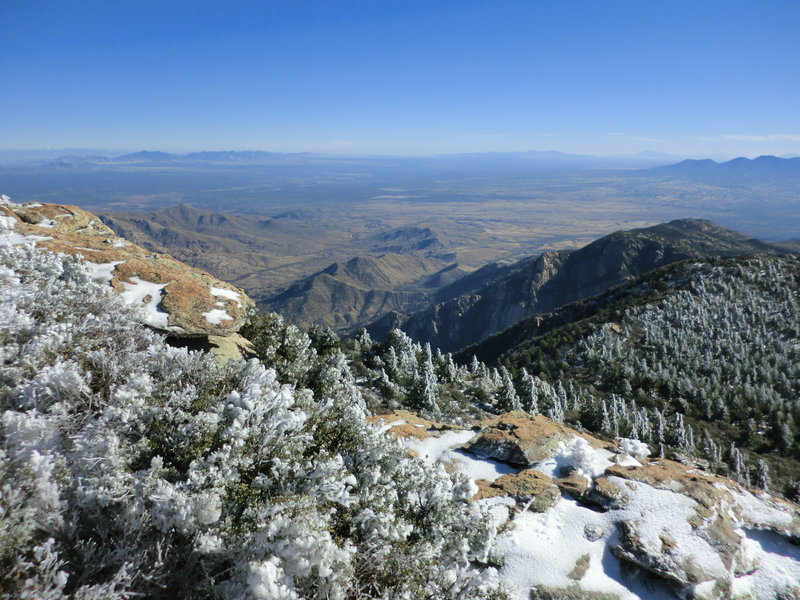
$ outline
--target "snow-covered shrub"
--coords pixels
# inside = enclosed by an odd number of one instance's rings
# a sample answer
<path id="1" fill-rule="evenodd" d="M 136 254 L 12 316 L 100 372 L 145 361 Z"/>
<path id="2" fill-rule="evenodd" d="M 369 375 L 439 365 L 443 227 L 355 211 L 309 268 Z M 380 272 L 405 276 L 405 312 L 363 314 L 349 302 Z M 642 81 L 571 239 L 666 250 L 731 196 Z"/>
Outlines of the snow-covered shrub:
<path id="1" fill-rule="evenodd" d="M 640 441 L 635 439 L 623 438 L 618 438 L 619 447 L 619 451 L 623 454 L 627 455 L 635 459 L 646 459 L 650 454 L 650 450 L 646 443 Z"/>
<path id="2" fill-rule="evenodd" d="M 539 463 L 536 468 L 554 477 L 563 476 L 567 471 L 571 471 L 586 478 L 590 482 L 604 473 L 605 469 L 612 464 L 608 459 L 609 452 L 593 448 L 585 438 L 574 435 L 571 439 L 560 442 L 551 458 Z"/>
<path id="3" fill-rule="evenodd" d="M 275 371 L 256 360 L 219 366 L 209 355 L 168 347 L 160 336 L 138 324 L 134 311 L 92 280 L 79 260 L 43 253 L 26 246 L 0 247 L 0 596 L 20 598 L 161 598 L 458 598 L 492 593 L 474 584 L 477 564 L 485 560 L 494 531 L 467 503 L 472 487 L 466 479 L 413 459 L 366 421 L 363 402 L 341 354 L 317 358 L 300 332 L 290 332 L 299 363 L 284 355 L 281 369 L 295 381 L 304 381 L 304 368 L 313 368 L 331 394 L 321 397 L 280 383 Z"/>

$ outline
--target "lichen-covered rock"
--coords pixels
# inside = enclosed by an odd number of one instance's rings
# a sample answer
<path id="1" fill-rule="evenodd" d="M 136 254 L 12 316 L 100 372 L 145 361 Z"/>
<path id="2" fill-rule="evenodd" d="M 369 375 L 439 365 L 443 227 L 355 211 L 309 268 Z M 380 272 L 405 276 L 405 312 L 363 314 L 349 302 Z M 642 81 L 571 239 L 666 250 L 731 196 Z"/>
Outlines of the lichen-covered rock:
<path id="1" fill-rule="evenodd" d="M 484 429 L 464 447 L 465 450 L 483 458 L 489 458 L 526 467 L 536 464 L 551 457 L 560 443 L 576 436 L 583 437 L 594 447 L 604 447 L 607 443 L 554 422 L 540 415 L 532 415 L 518 410 L 490 419 L 483 423 Z"/>
<path id="2" fill-rule="evenodd" d="M 517 473 L 504 474 L 493 482 L 484 481 L 478 481 L 479 492 L 472 500 L 503 496 L 513 498 L 518 504 L 527 505 L 528 509 L 534 512 L 544 512 L 552 507 L 560 497 L 560 492 L 550 476 L 533 469 L 527 469 Z"/>
<path id="3" fill-rule="evenodd" d="M 255 352 L 251 342 L 237 333 L 226 336 L 209 336 L 208 340 L 210 347 L 209 351 L 220 363 L 225 363 L 231 360 L 237 360 L 241 358 L 249 358 L 255 356 Z"/>
<path id="4" fill-rule="evenodd" d="M 255 304 L 243 291 L 200 270 L 189 266 L 165 254 L 154 254 L 117 236 L 93 214 L 73 206 L 35 203 L 16 204 L 4 197 L 0 202 L 0 216 L 10 219 L 8 231 L 0 237 L 0 243 L 33 243 L 43 250 L 65 254 L 83 255 L 95 278 L 106 283 L 131 304 L 142 306 L 142 319 L 147 325 L 176 337 L 230 336 L 244 324 L 248 309 Z"/>
<path id="5" fill-rule="evenodd" d="M 423 418 L 409 411 L 400 409 L 386 414 L 368 417 L 368 420 L 373 424 L 382 426 L 387 431 L 397 438 L 409 438 L 424 439 L 435 436 L 439 432 L 451 429 L 453 428 L 447 424 L 431 421 Z"/>

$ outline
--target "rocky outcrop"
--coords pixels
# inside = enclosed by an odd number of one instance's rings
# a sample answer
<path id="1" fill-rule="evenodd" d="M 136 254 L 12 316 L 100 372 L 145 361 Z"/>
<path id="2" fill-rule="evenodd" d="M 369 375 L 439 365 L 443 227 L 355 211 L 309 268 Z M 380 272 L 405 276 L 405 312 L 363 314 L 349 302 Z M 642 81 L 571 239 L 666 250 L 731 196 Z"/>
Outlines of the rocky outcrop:
<path id="1" fill-rule="evenodd" d="M 550 476 L 533 469 L 527 469 L 518 473 L 505 474 L 492 482 L 481 480 L 476 482 L 479 488 L 478 493 L 473 497 L 473 501 L 496 497 L 507 497 L 512 499 L 519 505 L 526 506 L 530 511 L 542 513 L 553 507 L 560 497 L 560 492 Z"/>
<path id="2" fill-rule="evenodd" d="M 529 467 L 551 457 L 560 443 L 570 439 L 577 435 L 582 435 L 594 447 L 603 447 L 607 443 L 585 434 L 580 434 L 574 430 L 554 422 L 540 415 L 534 416 L 518 410 L 485 421 L 483 430 L 464 446 L 465 450 L 482 458 L 489 458 L 523 467 Z"/>
<path id="3" fill-rule="evenodd" d="M 669 460 L 657 459 L 638 467 L 615 465 L 606 469 L 604 476 L 598 479 L 590 495 L 602 504 L 626 515 L 617 522 L 621 541 L 611 548 L 616 556 L 682 585 L 693 585 L 712 581 L 729 590 L 732 578 L 753 572 L 760 565 L 748 552 L 741 529 L 766 529 L 795 540 L 800 540 L 800 510 L 795 506 L 764 494 L 747 490 L 729 479 L 703 472 Z M 641 496 L 654 494 L 667 498 L 675 495 L 674 501 L 683 505 L 683 521 L 665 522 L 662 515 L 642 510 Z M 698 546 L 705 550 L 700 557 L 695 550 Z"/>
<path id="4" fill-rule="evenodd" d="M 253 303 L 242 290 L 164 254 L 152 253 L 117 236 L 93 214 L 73 206 L 34 203 L 14 204 L 5 196 L 0 203 L 0 213 L 6 220 L 7 230 L 0 240 L 6 243 L 32 243 L 43 250 L 72 255 L 82 255 L 96 280 L 106 283 L 128 303 L 140 307 L 142 321 L 153 328 L 178 338 L 207 338 L 213 347 L 227 347 L 221 353 L 232 353 L 228 338 L 242 326 Z M 241 347 L 244 342 L 235 342 L 234 346 Z"/>
<path id="5" fill-rule="evenodd" d="M 397 411 L 378 420 L 416 455 L 472 477 L 477 489 L 472 501 L 491 513 L 501 529 L 495 548 L 499 579 L 509 586 L 510 598 L 642 598 L 671 596 L 708 600 L 794 598 L 800 594 L 800 507 L 762 492 L 748 489 L 726 478 L 667 459 L 648 459 L 646 446 L 633 440 L 606 442 L 538 416 L 515 411 L 478 422 L 479 431 L 448 429 L 447 425 L 424 420 L 406 411 Z"/>

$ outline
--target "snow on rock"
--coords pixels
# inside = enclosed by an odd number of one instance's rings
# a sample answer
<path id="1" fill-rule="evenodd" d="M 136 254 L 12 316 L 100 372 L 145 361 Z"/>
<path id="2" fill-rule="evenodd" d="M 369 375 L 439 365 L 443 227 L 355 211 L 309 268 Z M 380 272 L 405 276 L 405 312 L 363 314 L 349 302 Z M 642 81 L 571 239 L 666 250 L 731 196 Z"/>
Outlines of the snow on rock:
<path id="1" fill-rule="evenodd" d="M 516 474 L 519 470 L 514 467 L 498 461 L 490 459 L 480 459 L 471 454 L 459 449 L 451 449 L 441 455 L 440 462 L 449 463 L 459 471 L 464 473 L 474 481 L 481 481 L 494 482 L 503 475 Z"/>
<path id="2" fill-rule="evenodd" d="M 159 308 L 162 297 L 162 291 L 165 286 L 142 280 L 137 277 L 132 277 L 130 282 L 122 282 L 124 290 L 120 295 L 128 304 L 135 305 L 144 304 L 144 322 L 151 326 L 166 329 L 168 328 L 168 314 Z"/>
<path id="3" fill-rule="evenodd" d="M 202 313 L 203 317 L 210 323 L 213 325 L 218 325 L 224 321 L 233 319 L 225 310 L 217 308 L 212 309 L 212 310 Z"/>
<path id="4" fill-rule="evenodd" d="M 113 277 L 113 273 L 116 266 L 123 263 L 125 261 L 114 261 L 106 263 L 95 263 L 90 261 L 86 261 L 86 265 L 90 272 L 93 280 L 103 283 L 110 284 Z"/>
<path id="5" fill-rule="evenodd" d="M 731 592 L 734 597 L 771 598 L 797 598 L 800 585 L 800 546 L 790 543 L 784 537 L 768 531 L 746 529 L 743 543 L 748 552 L 758 564 L 759 568 L 734 580 Z M 789 582 L 795 582 L 794 590 Z"/>
<path id="6" fill-rule="evenodd" d="M 800 596 L 800 548 L 788 542 L 800 538 L 800 508 L 765 494 L 749 491 L 730 480 L 664 459 L 649 459 L 649 448 L 638 440 L 622 439 L 609 444 L 538 416 L 515 412 L 485 420 L 481 431 L 449 430 L 408 413 L 382 422 L 423 460 L 443 462 L 476 480 L 479 490 L 473 499 L 501 529 L 491 554 L 500 566 L 491 577 L 503 583 L 513 600 L 536 598 L 584 598 L 656 599 L 680 597 L 715 600 L 739 597 L 760 600 Z"/>
<path id="7" fill-rule="evenodd" d="M 479 491 L 473 500 L 482 500 L 486 498 L 501 497 L 511 498 L 518 505 L 534 512 L 544 512 L 553 507 L 560 497 L 561 493 L 551 477 L 534 469 L 528 469 L 518 472 L 506 473 L 492 480 L 478 480 Z"/>
<path id="8" fill-rule="evenodd" d="M 474 432 L 467 430 L 453 430 L 447 431 L 421 439 L 410 437 L 403 441 L 404 445 L 415 452 L 422 459 L 430 463 L 446 461 L 450 456 L 449 452 L 453 449 L 460 447 L 474 436 Z"/>
<path id="9" fill-rule="evenodd" d="M 763 492 L 757 493 L 742 489 L 731 490 L 734 506 L 737 512 L 737 518 L 745 525 L 754 529 L 771 529 L 792 536 L 800 541 L 800 512 L 784 501 L 774 498 Z M 723 485 L 717 484 L 718 489 L 726 489 Z"/>
<path id="10" fill-rule="evenodd" d="M 241 305 L 241 296 L 239 293 L 229 289 L 217 287 L 211 287 L 210 291 L 212 295 L 222 297 L 234 301 L 239 305 Z"/>
<path id="11" fill-rule="evenodd" d="M 467 475 L 473 482 L 478 481 L 492 482 L 503 475 L 518 472 L 516 468 L 496 460 L 488 459 L 480 459 L 460 448 L 475 435 L 474 431 L 461 429 L 444 429 L 448 426 L 421 418 L 408 411 L 399 410 L 387 415 L 371 417 L 370 421 L 377 425 L 382 432 L 389 432 L 399 439 L 402 445 L 427 462 L 431 463 L 438 462 L 445 464 Z"/>
<path id="12" fill-rule="evenodd" d="M 638 482 L 627 481 L 612 477 L 610 481 L 619 485 L 625 485 L 628 501 L 625 507 L 611 513 L 620 531 L 620 542 L 611 548 L 615 555 L 682 584 L 696 584 L 706 581 L 726 579 L 732 568 L 733 556 L 726 552 L 719 552 L 718 539 L 706 534 L 705 528 L 696 526 L 695 517 L 698 511 L 698 503 L 690 497 L 668 490 L 660 489 Z"/>
<path id="13" fill-rule="evenodd" d="M 189 266 L 167 255 L 155 254 L 118 237 L 94 215 L 77 207 L 51 204 L 15 204 L 7 198 L 0 202 L 0 243 L 9 244 L 33 243 L 40 249 L 57 253 L 73 255 L 80 254 L 89 255 L 94 266 L 89 267 L 98 280 L 106 282 L 116 292 L 128 299 L 140 294 L 145 281 L 151 290 L 159 289 L 158 300 L 153 304 L 153 297 L 146 303 L 144 315 L 147 324 L 179 337 L 225 337 L 235 334 L 245 322 L 249 308 L 255 304 L 242 291 L 200 270 Z"/>

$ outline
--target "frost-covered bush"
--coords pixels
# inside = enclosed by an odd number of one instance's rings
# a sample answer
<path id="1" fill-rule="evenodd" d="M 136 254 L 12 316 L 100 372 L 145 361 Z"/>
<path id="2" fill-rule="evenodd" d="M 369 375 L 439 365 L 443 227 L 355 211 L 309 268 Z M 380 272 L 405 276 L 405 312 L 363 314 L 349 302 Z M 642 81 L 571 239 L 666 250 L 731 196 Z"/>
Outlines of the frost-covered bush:
<path id="1" fill-rule="evenodd" d="M 278 382 L 275 372 L 256 360 L 220 366 L 207 355 L 168 347 L 160 336 L 138 324 L 134 311 L 92 281 L 80 261 L 21 246 L 0 247 L 0 581 L 0 596 L 19 598 L 344 598 L 451 598 L 492 593 L 475 584 L 476 566 L 485 560 L 494 532 L 466 502 L 473 488 L 468 480 L 413 459 L 366 421 L 362 401 L 345 364 L 334 355 L 323 364 L 331 394 L 323 398 Z M 300 333 L 295 332 L 299 356 L 314 359 Z"/>
<path id="2" fill-rule="evenodd" d="M 650 454 L 650 450 L 647 444 L 638 440 L 626 438 L 618 438 L 620 453 L 627 455 L 635 459 L 646 459 Z"/>

